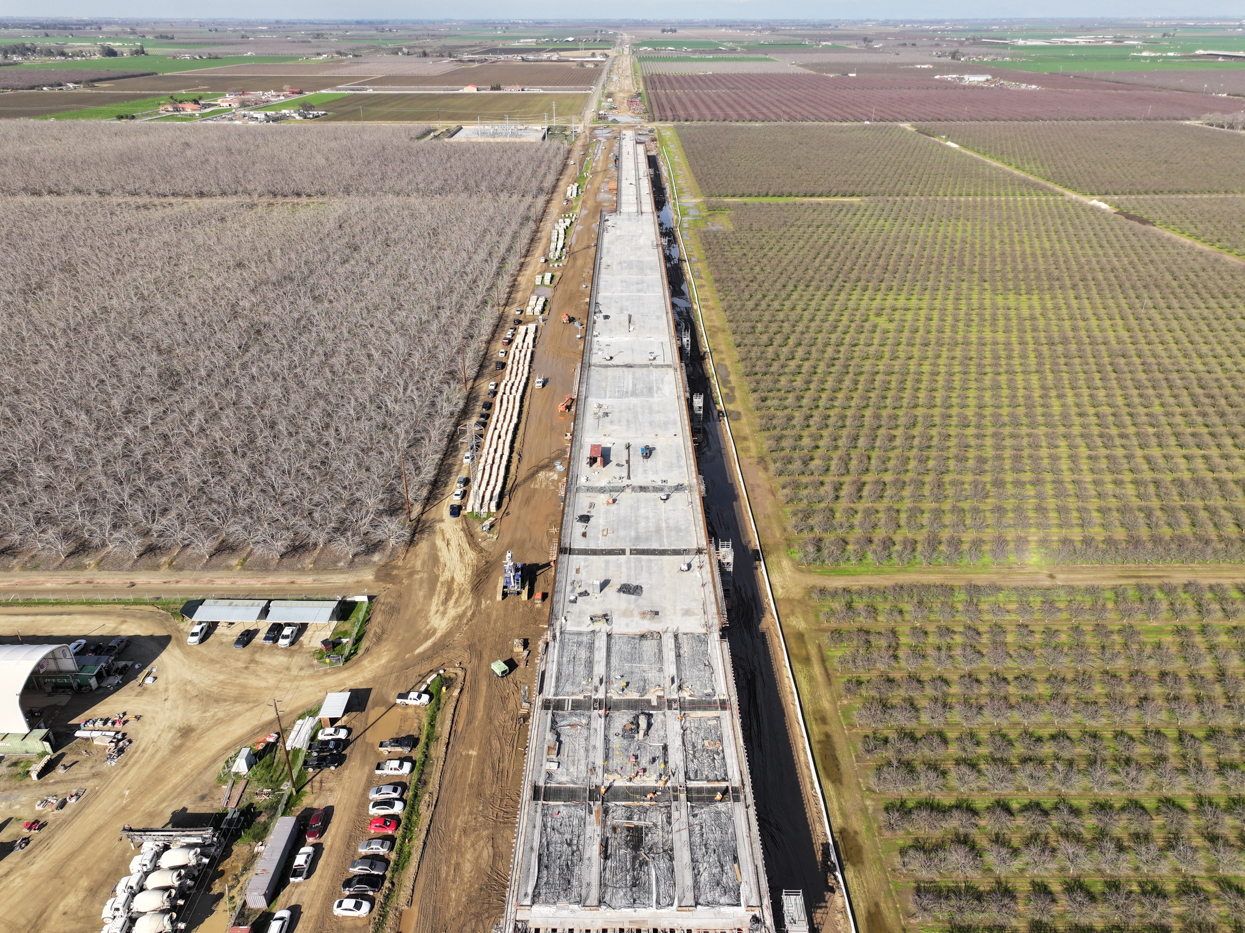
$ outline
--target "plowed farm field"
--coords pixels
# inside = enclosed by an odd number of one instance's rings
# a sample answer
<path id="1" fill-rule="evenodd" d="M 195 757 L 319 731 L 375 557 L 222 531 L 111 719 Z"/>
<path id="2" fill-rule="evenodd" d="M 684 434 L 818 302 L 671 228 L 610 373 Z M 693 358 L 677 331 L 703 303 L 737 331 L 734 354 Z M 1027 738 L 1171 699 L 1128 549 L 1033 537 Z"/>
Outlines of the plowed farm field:
<path id="1" fill-rule="evenodd" d="M 1174 123 L 1104 122 L 1047 124 L 1012 123 L 927 125 L 921 129 L 1014 167 L 1085 194 L 1245 193 L 1245 134 Z"/>
<path id="2" fill-rule="evenodd" d="M 530 123 L 542 123 L 547 113 L 552 118 L 555 103 L 563 118 L 581 113 L 588 98 L 583 94 L 491 93 L 373 93 L 351 94 L 323 106 L 329 115 L 322 119 L 329 122 L 361 121 L 366 122 L 462 123 L 481 119 L 488 122 L 516 121 Z"/>
<path id="3" fill-rule="evenodd" d="M 1194 118 L 1208 112 L 1233 113 L 1240 109 L 1240 101 L 1154 89 L 1119 90 L 1025 89 L 996 86 L 970 87 L 937 80 L 917 78 L 895 84 L 856 84 L 852 78 L 812 75 L 748 74 L 651 75 L 646 79 L 648 103 L 658 121 L 797 121 L 834 122 L 940 120 L 1096 120 L 1109 119 L 1162 120 Z"/>
<path id="4" fill-rule="evenodd" d="M 387 85 L 410 87 L 462 87 L 470 84 L 486 89 L 494 85 L 528 87 L 577 88 L 590 89 L 601 73 L 598 68 L 583 68 L 572 65 L 548 63 L 492 63 L 477 66 L 461 67 L 431 75 L 387 73 L 378 78 L 370 78 L 363 83 L 376 86 Z"/>

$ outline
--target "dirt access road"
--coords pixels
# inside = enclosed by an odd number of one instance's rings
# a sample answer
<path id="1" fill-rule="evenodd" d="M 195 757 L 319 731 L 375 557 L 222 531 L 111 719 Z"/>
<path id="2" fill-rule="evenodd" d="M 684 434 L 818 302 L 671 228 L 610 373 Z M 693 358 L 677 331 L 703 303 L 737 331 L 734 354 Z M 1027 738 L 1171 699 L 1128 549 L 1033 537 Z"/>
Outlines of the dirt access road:
<path id="1" fill-rule="evenodd" d="M 567 458 L 573 415 L 557 412 L 557 405 L 573 391 L 583 347 L 579 328 L 561 323 L 563 313 L 583 322 L 587 315 L 599 212 L 614 209 L 615 196 L 608 191 L 615 134 L 598 130 L 578 144 L 572 157 L 579 163 L 591 149 L 595 156 L 564 266 L 552 294 L 548 316 L 533 358 L 532 373 L 550 377 L 547 388 L 530 390 L 512 473 L 515 477 L 502 510 L 495 541 L 472 536 L 463 545 L 476 556 L 470 590 L 470 631 L 464 629 L 454 643 L 464 653 L 469 673 L 458 707 L 437 804 L 402 930 L 413 932 L 489 930 L 502 914 L 509 878 L 527 736 L 527 715 L 520 703 L 520 689 L 526 684 L 534 696 L 535 650 L 531 664 L 500 681 L 487 673 L 490 660 L 512 657 L 511 640 L 522 636 L 535 648 L 545 631 L 549 610 L 514 599 L 497 602 L 494 595 L 501 562 L 508 548 L 519 562 L 537 562 L 543 567 L 536 588 L 548 592 L 552 585 L 551 555 L 556 552 L 561 515 L 558 487 L 567 474 L 555 470 L 554 461 Z M 521 286 L 545 268 L 534 261 L 548 246 L 548 217 L 518 280 Z M 513 296 L 512 307 L 525 306 L 530 287 Z M 471 520 L 456 527 L 456 534 L 478 528 Z M 569 209 L 556 199 L 551 211 L 554 217 Z"/>

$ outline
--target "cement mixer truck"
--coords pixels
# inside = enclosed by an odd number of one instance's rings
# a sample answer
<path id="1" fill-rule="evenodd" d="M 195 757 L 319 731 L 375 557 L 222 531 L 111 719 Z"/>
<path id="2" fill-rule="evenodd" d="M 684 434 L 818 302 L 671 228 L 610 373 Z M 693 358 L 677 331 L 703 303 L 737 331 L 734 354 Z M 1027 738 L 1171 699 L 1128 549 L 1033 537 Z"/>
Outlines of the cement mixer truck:
<path id="1" fill-rule="evenodd" d="M 176 916 L 171 912 L 155 912 L 141 915 L 136 920 L 132 929 L 132 933 L 175 933 L 177 928 L 174 922 Z"/>
<path id="2" fill-rule="evenodd" d="M 159 859 L 159 869 L 176 869 L 197 865 L 201 862 L 200 855 L 202 850 L 198 847 L 179 847 L 164 852 Z"/>
<path id="3" fill-rule="evenodd" d="M 124 894 L 112 897 L 106 903 L 101 915 L 101 919 L 108 921 L 120 917 L 128 916 L 133 895 L 132 891 Z"/>
<path id="4" fill-rule="evenodd" d="M 144 873 L 134 873 L 119 880 L 114 889 L 114 896 L 121 897 L 128 893 L 132 893 L 142 890 L 145 878 Z"/>
<path id="5" fill-rule="evenodd" d="M 163 847 L 145 848 L 131 859 L 129 866 L 131 873 L 141 873 L 145 874 L 156 869 L 158 865 L 161 853 Z"/>
<path id="6" fill-rule="evenodd" d="M 186 872 L 180 868 L 173 870 L 160 870 L 152 873 L 147 879 L 145 885 L 145 890 L 155 890 L 176 888 L 180 887 L 186 877 Z"/>
<path id="7" fill-rule="evenodd" d="M 169 911 L 177 905 L 177 893 L 174 889 L 145 890 L 134 896 L 130 909 L 134 914 L 145 914 L 164 911 Z"/>

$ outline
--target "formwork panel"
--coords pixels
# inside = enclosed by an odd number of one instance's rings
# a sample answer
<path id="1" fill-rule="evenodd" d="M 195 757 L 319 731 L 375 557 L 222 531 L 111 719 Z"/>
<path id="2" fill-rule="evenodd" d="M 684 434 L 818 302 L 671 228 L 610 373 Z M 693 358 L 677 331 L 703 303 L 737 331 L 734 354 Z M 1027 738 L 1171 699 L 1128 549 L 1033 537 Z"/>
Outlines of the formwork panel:
<path id="1" fill-rule="evenodd" d="M 674 901 L 674 866 L 670 805 L 643 805 L 607 804 L 604 809 L 602 844 L 603 851 L 601 897 L 603 905 L 613 909 L 643 908 L 656 909 L 673 907 Z"/>
<path id="2" fill-rule="evenodd" d="M 545 753 L 545 783 L 558 785 L 573 784 L 583 784 L 587 782 L 590 757 L 590 743 L 589 712 L 552 712 Z M 549 763 L 556 764 L 554 768 L 548 767 Z"/>
<path id="3" fill-rule="evenodd" d="M 698 698 L 711 698 L 716 694 L 714 674 L 710 660 L 709 635 L 693 633 L 681 633 L 676 636 L 675 642 L 678 671 L 679 691 L 681 695 Z"/>
<path id="4" fill-rule="evenodd" d="M 558 647 L 558 660 L 552 696 L 576 696 L 592 693 L 594 644 L 596 636 L 591 632 L 564 632 L 559 640 Z"/>
<path id="5" fill-rule="evenodd" d="M 698 905 L 719 906 L 736 906 L 741 904 L 740 883 L 736 873 L 738 860 L 734 818 L 729 804 L 715 803 L 711 804 L 692 804 L 688 806 L 695 899 Z"/>
<path id="6" fill-rule="evenodd" d="M 534 904 L 578 904 L 583 902 L 585 886 L 584 867 L 584 846 L 588 809 L 586 804 L 568 803 L 540 804 L 541 826 L 537 881 L 534 894 Z"/>
<path id="7" fill-rule="evenodd" d="M 661 635 L 657 632 L 646 632 L 638 634 L 615 634 L 608 638 L 607 690 L 611 696 L 635 697 L 648 697 L 664 691 L 668 680 L 665 671 Z"/>
<path id="8" fill-rule="evenodd" d="M 681 724 L 685 758 L 686 780 L 701 782 L 723 782 L 729 779 L 723 747 L 723 732 L 720 712 L 708 713 L 685 713 Z"/>
<path id="9" fill-rule="evenodd" d="M 605 775 L 607 779 L 655 783 L 666 775 L 668 758 L 666 720 L 667 712 L 652 712 L 610 711 L 606 717 L 605 754 Z"/>

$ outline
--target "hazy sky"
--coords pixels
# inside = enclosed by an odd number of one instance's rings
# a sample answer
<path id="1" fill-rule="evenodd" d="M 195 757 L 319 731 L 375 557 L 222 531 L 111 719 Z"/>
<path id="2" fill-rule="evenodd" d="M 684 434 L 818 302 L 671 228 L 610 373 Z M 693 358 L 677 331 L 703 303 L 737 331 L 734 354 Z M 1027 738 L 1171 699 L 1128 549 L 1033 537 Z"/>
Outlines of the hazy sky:
<path id="1" fill-rule="evenodd" d="M 0 15 L 20 17 L 174 17 L 338 19 L 442 19 L 448 14 L 468 19 L 541 18 L 579 18 L 596 15 L 670 19 L 724 18 L 757 19 L 800 18 L 861 20 L 866 17 L 923 19 L 985 17 L 994 18 L 1174 18 L 1207 17 L 1245 19 L 1245 0 L 932 0 L 877 0 L 871 3 L 843 0 L 643 0 L 606 6 L 589 5 L 569 0 L 461 0 L 452 4 L 390 0 L 142 0 L 1 0 Z"/>

